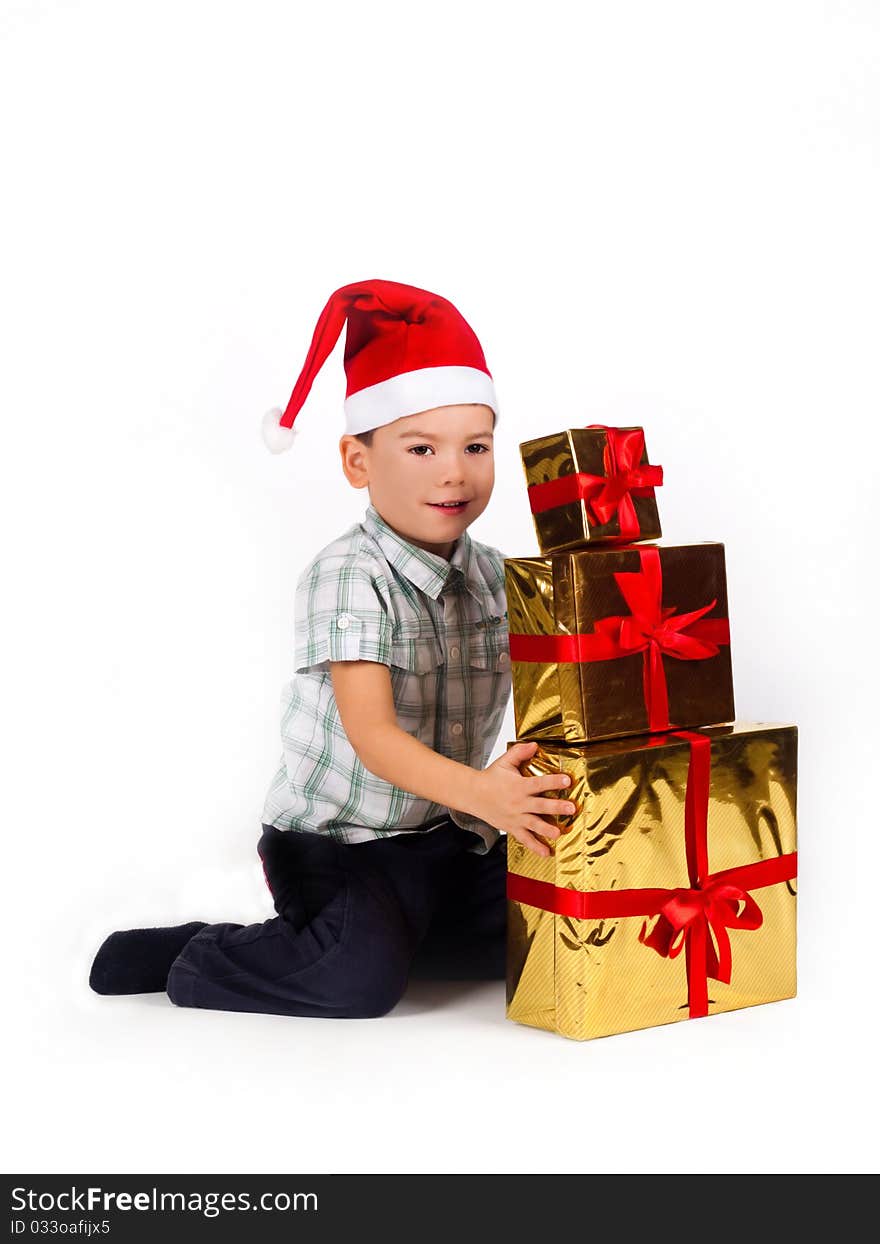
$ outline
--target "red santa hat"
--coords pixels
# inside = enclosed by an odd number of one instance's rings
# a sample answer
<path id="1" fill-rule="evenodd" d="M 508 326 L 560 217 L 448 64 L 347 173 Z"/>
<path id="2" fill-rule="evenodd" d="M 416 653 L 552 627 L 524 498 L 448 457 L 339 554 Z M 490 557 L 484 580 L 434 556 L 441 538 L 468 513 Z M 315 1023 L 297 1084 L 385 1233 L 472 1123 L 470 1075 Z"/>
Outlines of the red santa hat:
<path id="1" fill-rule="evenodd" d="M 480 344 L 473 330 L 451 302 L 438 295 L 401 283 L 374 279 L 343 286 L 331 295 L 319 318 L 303 368 L 285 410 L 274 408 L 263 417 L 263 439 L 274 454 L 289 448 L 294 438 L 294 420 L 304 403 L 319 369 L 335 346 L 343 326 L 347 322 L 344 364 L 347 380 L 345 403 L 346 433 L 359 434 L 390 423 L 399 418 L 439 406 L 472 403 L 486 404 L 498 415 L 497 397 Z"/>

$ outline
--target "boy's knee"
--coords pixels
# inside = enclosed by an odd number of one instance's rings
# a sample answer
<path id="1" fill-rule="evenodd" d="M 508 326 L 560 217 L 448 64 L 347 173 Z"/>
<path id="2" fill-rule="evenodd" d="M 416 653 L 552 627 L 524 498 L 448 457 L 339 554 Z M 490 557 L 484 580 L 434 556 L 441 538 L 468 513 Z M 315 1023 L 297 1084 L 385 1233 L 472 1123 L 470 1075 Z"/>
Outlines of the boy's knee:
<path id="1" fill-rule="evenodd" d="M 386 1015 L 396 1007 L 405 992 L 408 981 L 408 969 L 402 964 L 392 965 L 377 959 L 364 970 L 349 980 L 341 998 L 342 1014 L 349 1018 L 378 1018 Z"/>

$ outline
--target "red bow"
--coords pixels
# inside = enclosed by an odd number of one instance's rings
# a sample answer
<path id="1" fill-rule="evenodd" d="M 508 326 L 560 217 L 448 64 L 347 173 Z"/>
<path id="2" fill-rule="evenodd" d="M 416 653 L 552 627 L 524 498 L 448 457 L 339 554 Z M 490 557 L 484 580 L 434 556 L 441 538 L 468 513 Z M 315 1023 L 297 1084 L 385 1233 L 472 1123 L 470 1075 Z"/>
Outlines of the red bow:
<path id="1" fill-rule="evenodd" d="M 625 429 L 613 428 L 602 425 L 589 425 L 589 430 L 605 430 L 606 440 L 603 455 L 604 477 L 580 472 L 529 486 L 528 493 L 532 513 L 538 513 L 562 505 L 583 500 L 596 523 L 604 526 L 617 514 L 622 539 L 634 539 L 640 535 L 640 527 L 632 500 L 633 496 L 653 496 L 653 487 L 663 485 L 663 467 L 639 463 L 645 448 L 643 428 Z"/>
<path id="2" fill-rule="evenodd" d="M 606 524 L 618 512 L 621 538 L 632 539 L 640 534 L 640 527 L 631 496 L 650 496 L 654 486 L 662 486 L 663 479 L 662 466 L 639 463 L 645 448 L 643 428 L 625 429 L 607 427 L 603 461 L 606 476 L 597 493 L 588 499 L 588 505 L 600 524 Z M 605 425 L 589 425 L 590 429 L 602 430 Z"/>
<path id="3" fill-rule="evenodd" d="M 703 953 L 707 976 L 729 984 L 731 977 L 731 950 L 727 928 L 755 930 L 761 926 L 763 917 L 757 902 L 740 887 L 721 882 L 712 882 L 703 889 L 675 889 L 661 909 L 655 927 L 648 933 L 648 921 L 643 924 L 638 940 L 671 960 L 678 956 L 691 938 L 699 937 L 706 945 Z"/>

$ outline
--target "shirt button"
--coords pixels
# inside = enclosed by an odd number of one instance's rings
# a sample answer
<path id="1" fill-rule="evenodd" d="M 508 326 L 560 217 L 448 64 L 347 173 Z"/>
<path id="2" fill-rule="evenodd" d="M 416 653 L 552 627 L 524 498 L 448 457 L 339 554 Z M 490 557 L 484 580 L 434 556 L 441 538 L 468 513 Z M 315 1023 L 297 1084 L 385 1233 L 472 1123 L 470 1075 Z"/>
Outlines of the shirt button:
<path id="1" fill-rule="evenodd" d="M 509 658 L 509 654 L 506 652 L 502 652 L 498 654 L 498 660 L 499 664 L 503 664 L 507 662 Z"/>
<path id="2" fill-rule="evenodd" d="M 337 619 L 337 628 L 344 630 L 348 628 L 351 620 L 350 616 L 346 614 L 342 614 Z"/>
<path id="3" fill-rule="evenodd" d="M 453 735 L 457 736 L 461 734 L 463 730 L 463 726 L 461 722 L 455 722 L 451 724 L 450 730 Z"/>
<path id="4" fill-rule="evenodd" d="M 454 659 L 458 658 L 460 654 L 460 649 L 456 646 L 450 647 L 449 656 Z"/>

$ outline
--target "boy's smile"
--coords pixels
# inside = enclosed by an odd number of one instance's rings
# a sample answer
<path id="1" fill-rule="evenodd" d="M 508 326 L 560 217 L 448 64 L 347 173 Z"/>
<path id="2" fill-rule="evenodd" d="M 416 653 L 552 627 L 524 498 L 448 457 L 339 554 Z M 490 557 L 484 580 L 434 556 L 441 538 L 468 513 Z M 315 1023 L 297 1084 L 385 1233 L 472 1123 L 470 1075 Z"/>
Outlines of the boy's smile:
<path id="1" fill-rule="evenodd" d="M 388 525 L 409 542 L 448 560 L 459 536 L 486 508 L 494 486 L 493 413 L 489 406 L 474 404 L 439 407 L 401 418 L 366 434 L 367 444 L 356 436 L 344 435 L 340 443 L 344 473 L 353 487 L 368 487 L 371 503 Z"/>

